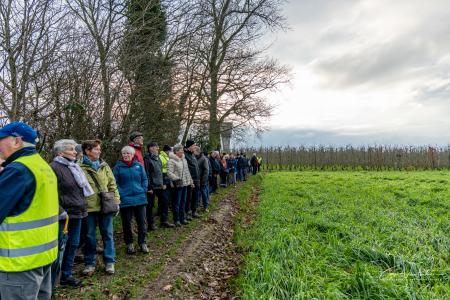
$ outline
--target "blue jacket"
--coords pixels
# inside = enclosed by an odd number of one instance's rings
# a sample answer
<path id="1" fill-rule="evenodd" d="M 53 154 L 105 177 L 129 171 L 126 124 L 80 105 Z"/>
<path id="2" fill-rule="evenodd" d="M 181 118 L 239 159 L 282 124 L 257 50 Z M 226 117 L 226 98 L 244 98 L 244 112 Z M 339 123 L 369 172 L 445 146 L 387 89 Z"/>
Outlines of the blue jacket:
<path id="1" fill-rule="evenodd" d="M 231 173 L 235 173 L 237 168 L 237 160 L 235 159 L 228 159 L 227 162 L 227 166 L 229 170 Z"/>
<path id="2" fill-rule="evenodd" d="M 13 153 L 3 164 L 4 168 L 0 175 L 0 225 L 7 216 L 15 216 L 20 214 L 26 210 L 31 204 L 36 188 L 36 180 L 30 170 L 22 164 L 13 161 L 23 156 L 28 156 L 36 153 L 36 149 L 31 147 L 29 148 L 24 148 Z"/>
<path id="3" fill-rule="evenodd" d="M 113 172 L 118 188 L 120 195 L 121 202 L 119 207 L 125 207 L 143 205 L 147 205 L 147 197 L 146 197 L 148 182 L 147 176 L 144 167 L 136 160 L 134 160 L 130 167 L 125 163 L 123 161 L 119 160 L 114 167 Z"/>

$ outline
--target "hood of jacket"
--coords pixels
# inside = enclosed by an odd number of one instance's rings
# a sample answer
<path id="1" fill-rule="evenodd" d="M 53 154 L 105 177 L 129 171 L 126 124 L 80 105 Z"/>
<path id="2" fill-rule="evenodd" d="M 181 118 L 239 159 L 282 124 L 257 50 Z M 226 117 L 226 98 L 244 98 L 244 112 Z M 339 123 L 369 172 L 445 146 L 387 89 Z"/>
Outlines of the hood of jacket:
<path id="1" fill-rule="evenodd" d="M 169 158 L 172 159 L 177 160 L 175 161 L 179 161 L 183 158 L 180 158 L 176 155 L 174 153 L 170 152 L 169 154 Z M 184 157 L 184 154 L 183 155 Z"/>
<path id="2" fill-rule="evenodd" d="M 133 159 L 133 160 L 130 166 L 127 165 L 124 161 L 120 160 L 117 161 L 115 167 L 126 168 L 130 168 L 136 165 L 136 164 L 140 164 L 138 160 L 137 159 Z"/>

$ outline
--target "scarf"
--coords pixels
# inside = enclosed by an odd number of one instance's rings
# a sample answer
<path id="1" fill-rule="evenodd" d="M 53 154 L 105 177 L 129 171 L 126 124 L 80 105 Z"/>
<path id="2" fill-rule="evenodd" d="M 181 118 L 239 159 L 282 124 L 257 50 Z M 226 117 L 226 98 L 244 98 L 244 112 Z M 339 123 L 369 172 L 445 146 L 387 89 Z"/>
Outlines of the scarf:
<path id="1" fill-rule="evenodd" d="M 86 155 L 84 155 L 83 158 L 83 164 L 89 165 L 91 167 L 97 172 L 99 170 L 100 166 L 101 165 L 100 160 L 93 161 Z"/>
<path id="2" fill-rule="evenodd" d="M 125 161 L 121 159 L 121 161 L 129 167 L 131 167 L 134 161 L 134 157 L 131 161 Z"/>
<path id="3" fill-rule="evenodd" d="M 79 165 L 72 161 L 60 156 L 55 156 L 54 161 L 67 166 L 71 172 L 73 176 L 79 187 L 83 189 L 83 193 L 85 197 L 88 197 L 94 194 L 94 192 L 92 188 L 89 183 L 85 174 Z"/>

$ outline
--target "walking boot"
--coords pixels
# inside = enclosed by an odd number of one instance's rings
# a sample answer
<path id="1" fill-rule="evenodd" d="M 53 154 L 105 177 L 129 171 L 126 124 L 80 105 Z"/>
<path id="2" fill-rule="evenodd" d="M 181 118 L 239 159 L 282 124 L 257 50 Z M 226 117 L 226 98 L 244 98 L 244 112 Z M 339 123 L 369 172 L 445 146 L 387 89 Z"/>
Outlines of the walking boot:
<path id="1" fill-rule="evenodd" d="M 129 244 L 125 247 L 127 248 L 126 250 L 127 254 L 130 254 L 131 255 L 136 253 L 136 251 L 133 244 Z"/>
<path id="2" fill-rule="evenodd" d="M 167 221 L 165 222 L 163 222 L 159 225 L 163 228 L 171 228 L 175 227 L 175 225 L 167 222 Z"/>

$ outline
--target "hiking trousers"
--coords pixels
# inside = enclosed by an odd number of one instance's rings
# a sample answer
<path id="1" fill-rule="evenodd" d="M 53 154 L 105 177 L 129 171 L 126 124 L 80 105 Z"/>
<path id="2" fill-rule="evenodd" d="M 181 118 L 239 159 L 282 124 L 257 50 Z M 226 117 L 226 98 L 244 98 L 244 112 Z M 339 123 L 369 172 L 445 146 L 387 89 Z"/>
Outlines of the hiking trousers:
<path id="1" fill-rule="evenodd" d="M 51 276 L 51 265 L 52 264 L 30 270 L 19 272 L 6 272 L 0 271 L 0 300 L 36 300 L 34 299 L 43 300 L 47 300 L 51 298 L 52 291 Z"/>

